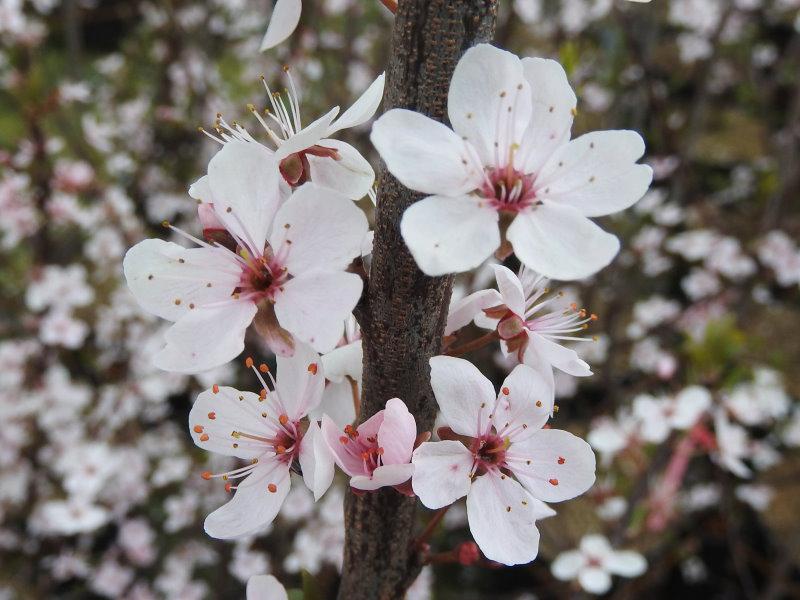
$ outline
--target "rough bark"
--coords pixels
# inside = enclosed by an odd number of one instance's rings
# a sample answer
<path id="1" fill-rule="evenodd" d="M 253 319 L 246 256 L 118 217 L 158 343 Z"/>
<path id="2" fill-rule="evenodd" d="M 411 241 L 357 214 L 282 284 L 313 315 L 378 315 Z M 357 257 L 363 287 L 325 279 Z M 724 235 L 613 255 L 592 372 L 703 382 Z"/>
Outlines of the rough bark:
<path id="1" fill-rule="evenodd" d="M 427 277 L 418 270 L 400 235 L 399 224 L 403 211 L 420 197 L 405 188 L 384 169 L 379 184 L 373 256 L 369 284 L 358 312 L 364 332 L 364 375 L 360 419 L 364 420 L 382 408 L 389 398 L 398 397 L 404 400 L 417 421 L 418 431 L 431 430 L 437 410 L 429 382 L 429 358 L 439 353 L 453 277 Z M 409 108 L 441 121 L 446 119 L 447 90 L 457 61 L 469 46 L 491 39 L 495 25 L 497 0 L 401 0 L 395 17 L 384 109 Z M 362 496 L 348 495 L 345 506 L 346 534 L 343 573 L 339 591 L 340 600 L 388 600 L 402 598 L 421 568 L 420 556 L 412 546 L 416 523 L 416 499 L 405 497 L 390 488 Z"/>

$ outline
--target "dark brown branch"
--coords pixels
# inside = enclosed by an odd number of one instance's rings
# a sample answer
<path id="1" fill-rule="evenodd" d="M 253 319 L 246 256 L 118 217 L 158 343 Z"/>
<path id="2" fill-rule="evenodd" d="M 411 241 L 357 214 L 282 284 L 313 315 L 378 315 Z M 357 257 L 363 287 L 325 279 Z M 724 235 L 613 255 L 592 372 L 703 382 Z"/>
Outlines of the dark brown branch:
<path id="1" fill-rule="evenodd" d="M 389 174 L 384 171 L 379 184 L 373 256 L 366 303 L 368 327 L 364 333 L 364 371 L 361 421 L 384 407 L 387 400 L 395 396 L 403 399 L 416 419 L 418 431 L 431 430 L 435 416 L 436 408 L 429 381 L 429 357 L 439 354 L 453 277 L 430 278 L 419 272 L 399 233 L 400 218 L 407 207 L 420 198 L 402 186 Z M 405 108 L 416 110 L 441 121 L 445 120 L 447 92 L 455 65 L 465 50 L 476 43 L 491 40 L 496 20 L 496 0 L 400 0 L 395 19 L 384 109 Z M 403 496 L 391 488 L 358 497 L 348 493 L 345 509 L 346 542 L 339 598 L 343 600 L 400 600 L 421 569 L 421 557 L 412 543 L 416 524 L 416 499 Z"/>

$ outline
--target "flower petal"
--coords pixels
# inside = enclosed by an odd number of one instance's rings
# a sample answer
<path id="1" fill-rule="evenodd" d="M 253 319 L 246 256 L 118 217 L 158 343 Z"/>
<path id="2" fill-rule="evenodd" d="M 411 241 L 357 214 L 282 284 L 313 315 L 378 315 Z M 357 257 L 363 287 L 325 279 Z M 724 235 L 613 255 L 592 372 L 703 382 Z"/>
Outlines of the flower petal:
<path id="1" fill-rule="evenodd" d="M 483 181 L 482 167 L 472 159 L 468 145 L 453 131 L 441 123 L 419 113 L 403 109 L 392 109 L 380 117 L 373 125 L 370 139 L 380 154 L 390 172 L 405 186 L 421 193 L 456 196 L 475 190 Z"/>
<path id="2" fill-rule="evenodd" d="M 575 550 L 560 553 L 555 559 L 550 567 L 552 575 L 557 579 L 563 581 L 569 581 L 577 578 L 578 573 L 586 564 L 586 560 L 582 552 Z"/>
<path id="3" fill-rule="evenodd" d="M 525 363 L 535 367 L 543 364 L 557 368 L 571 375 L 581 377 L 593 375 L 590 366 L 578 356 L 575 351 L 534 332 L 529 335 L 529 344 L 524 353 L 523 359 Z"/>
<path id="4" fill-rule="evenodd" d="M 423 504 L 429 509 L 437 509 L 451 504 L 468 493 L 471 485 L 470 475 L 474 461 L 472 453 L 460 442 L 448 440 L 444 441 L 423 443 L 414 451 L 412 461 L 415 468 L 412 480 L 412 488 Z"/>
<path id="5" fill-rule="evenodd" d="M 449 310 L 448 317 L 444 332 L 444 335 L 448 335 L 468 325 L 476 316 L 480 315 L 484 309 L 496 306 L 503 303 L 503 298 L 497 290 L 491 289 L 486 289 L 475 292 L 466 297 L 451 304 Z"/>
<path id="6" fill-rule="evenodd" d="M 123 263 L 123 269 L 129 288 L 142 308 L 162 318 L 174 321 L 205 304 L 229 299 L 241 277 L 241 271 L 233 255 L 226 256 L 225 251 L 206 248 L 187 249 L 177 244 L 157 239 L 147 239 L 135 245 L 126 253 Z"/>
<path id="7" fill-rule="evenodd" d="M 489 424 L 489 416 L 494 407 L 496 397 L 492 383 L 470 362 L 460 358 L 445 356 L 436 356 L 430 359 L 431 373 L 431 386 L 446 423 L 452 430 L 459 434 L 476 437 L 482 433 Z"/>
<path id="8" fill-rule="evenodd" d="M 305 484 L 313 492 L 315 501 L 318 501 L 331 485 L 334 474 L 334 460 L 320 429 L 316 421 L 311 421 L 307 430 L 301 442 L 299 461 Z"/>
<path id="9" fill-rule="evenodd" d="M 467 496 L 467 513 L 470 530 L 476 542 L 485 556 L 489 559 L 508 565 L 525 564 L 534 560 L 538 554 L 539 532 L 535 523 L 536 519 L 530 496 L 521 485 L 509 477 L 488 473 L 477 478 L 474 482 Z"/>
<path id="10" fill-rule="evenodd" d="M 193 199 L 206 203 L 213 203 L 213 194 L 211 190 L 207 175 L 204 175 L 190 185 L 188 192 Z"/>
<path id="11" fill-rule="evenodd" d="M 532 99 L 532 109 L 531 118 L 523 139 L 532 141 L 524 146 L 522 171 L 529 173 L 538 173 L 543 165 L 554 151 L 569 139 L 577 103 L 577 98 L 569 83 L 564 69 L 557 61 L 539 58 L 523 58 L 521 62 L 524 76 L 530 87 Z"/>
<path id="12" fill-rule="evenodd" d="M 496 141 L 504 158 L 512 144 L 520 145 L 531 114 L 531 91 L 523 75 L 522 63 L 516 55 L 487 44 L 479 44 L 467 50 L 455 68 L 448 95 L 448 116 L 456 132 L 470 142 L 476 149 L 484 165 L 495 165 L 498 149 L 495 145 Z"/>
<path id="13" fill-rule="evenodd" d="M 524 317 L 526 300 L 522 285 L 519 279 L 511 270 L 504 266 L 496 264 L 492 265 L 499 290 L 503 299 L 503 303 L 513 312 L 517 315 Z"/>
<path id="14" fill-rule="evenodd" d="M 382 458 L 384 464 L 402 464 L 410 462 L 414 444 L 417 436 L 416 423 L 414 417 L 408 410 L 404 402 L 398 398 L 394 398 L 387 401 L 384 414 L 384 418 L 377 435 L 378 444 L 384 451 Z"/>
<path id="15" fill-rule="evenodd" d="M 478 198 L 470 196 L 429 196 L 410 206 L 405 212 L 401 221 L 401 233 L 420 269 L 427 275 L 434 276 L 470 270 L 480 265 L 500 244 L 497 212 Z"/>
<path id="16" fill-rule="evenodd" d="M 585 441 L 566 431 L 551 429 L 543 429 L 534 432 L 528 439 L 512 444 L 512 451 L 515 459 L 507 461 L 515 476 L 526 489 L 535 497 L 546 502 L 557 502 L 573 498 L 583 493 L 591 487 L 595 480 L 595 456 L 591 448 Z"/>
<path id="17" fill-rule="evenodd" d="M 353 476 L 350 481 L 350 486 L 356 489 L 368 491 L 379 489 L 380 487 L 393 486 L 401 484 L 409 480 L 412 476 L 414 472 L 414 465 L 409 463 L 403 464 L 393 464 L 381 466 L 374 470 L 371 477 L 361 476 Z"/>
<path id="18" fill-rule="evenodd" d="M 283 245 L 287 243 L 285 266 L 291 274 L 297 276 L 313 270 L 344 270 L 361 252 L 361 244 L 368 230 L 368 222 L 362 210 L 344 196 L 336 192 L 307 183 L 295 191 L 276 214 L 270 241 L 271 245 L 279 255 Z"/>
<path id="19" fill-rule="evenodd" d="M 262 252 L 276 212 L 283 201 L 279 180 L 280 176 L 275 155 L 265 147 L 257 143 L 238 140 L 231 140 L 215 155 L 208 164 L 208 180 L 214 199 L 214 208 L 225 227 L 258 254 Z"/>
<path id="20" fill-rule="evenodd" d="M 511 243 L 518 258 L 528 267 L 550 278 L 564 280 L 582 279 L 595 273 L 610 263 L 619 250 L 619 240 L 599 227 L 572 207 L 546 202 L 530 212 L 518 215 L 508 228 L 507 237 Z"/>
<path id="21" fill-rule="evenodd" d="M 239 482 L 233 498 L 228 502 L 213 512 L 205 519 L 204 528 L 208 535 L 217 539 L 232 539 L 246 536 L 255 532 L 272 521 L 279 511 L 290 488 L 289 464 L 284 461 L 267 460 L 257 466 L 246 478 Z M 271 483 L 274 487 L 270 488 Z"/>
<path id="22" fill-rule="evenodd" d="M 309 344 L 297 343 L 294 354 L 290 357 L 277 356 L 276 361 L 277 372 L 276 377 L 276 387 L 281 405 L 290 419 L 298 420 L 318 406 L 321 400 L 325 379 L 320 357 Z"/>
<path id="23" fill-rule="evenodd" d="M 350 451 L 347 446 L 352 443 L 344 434 L 343 430 L 327 415 L 324 415 L 321 422 L 321 429 L 322 435 L 335 462 L 346 474 L 352 477 L 358 475 L 364 475 L 365 471 L 363 461 L 360 456 Z"/>
<path id="24" fill-rule="evenodd" d="M 353 387 L 349 381 L 343 381 L 337 383 L 329 382 L 325 387 L 320 405 L 315 409 L 309 413 L 310 418 L 316 419 L 321 419 L 323 415 L 328 415 L 335 424 L 341 428 L 354 422 L 356 416 Z"/>
<path id="25" fill-rule="evenodd" d="M 547 378 L 535 369 L 527 365 L 517 365 L 503 383 L 493 418 L 494 425 L 501 437 L 509 437 L 513 444 L 528 438 L 543 427 L 553 413 L 554 399 L 554 384 L 552 378 Z"/>
<path id="26" fill-rule="evenodd" d="M 385 73 L 381 73 L 355 102 L 334 122 L 329 127 L 326 133 L 327 137 L 340 130 L 355 127 L 364 123 L 374 116 L 378 108 L 383 97 L 385 78 Z"/>
<path id="27" fill-rule="evenodd" d="M 229 305 L 191 310 L 168 329 L 165 335 L 166 345 L 154 358 L 154 363 L 158 368 L 168 371 L 187 373 L 197 373 L 225 364 L 243 352 L 245 332 L 256 314 L 256 304 L 245 301 L 237 301 Z"/>
<path id="28" fill-rule="evenodd" d="M 579 583 L 584 590 L 590 593 L 599 595 L 604 594 L 611 588 L 611 577 L 608 572 L 600 568 L 590 566 L 581 570 L 578 576 Z"/>
<path id="29" fill-rule="evenodd" d="M 604 565 L 611 573 L 630 578 L 642 575 L 647 570 L 647 562 L 643 556 L 637 552 L 631 551 L 614 551 L 604 560 Z"/>
<path id="30" fill-rule="evenodd" d="M 327 113 L 310 124 L 300 131 L 290 137 L 277 148 L 275 155 L 276 159 L 280 161 L 292 154 L 311 147 L 319 142 L 325 135 L 330 124 L 339 112 L 339 107 L 334 107 Z"/>
<path id="31" fill-rule="evenodd" d="M 281 326 L 291 332 L 296 338 L 309 344 L 317 351 L 324 352 L 332 350 L 341 337 L 344 329 L 344 322 L 350 314 L 360 298 L 363 284 L 361 278 L 353 273 L 339 272 L 317 272 L 296 277 L 285 284 L 281 293 L 275 297 L 275 311 Z"/>
<path id="32" fill-rule="evenodd" d="M 288 595 L 283 585 L 272 575 L 256 575 L 249 577 L 246 588 L 246 600 L 288 600 Z"/>
<path id="33" fill-rule="evenodd" d="M 644 142 L 637 132 L 625 130 L 591 132 L 579 137 L 560 147 L 543 167 L 536 181 L 537 195 L 544 199 L 578 209 L 584 216 L 593 217 L 614 213 L 629 207 L 641 198 L 647 190 L 652 180 L 652 170 L 649 166 L 635 163 L 645 151 Z"/>
<path id="34" fill-rule="evenodd" d="M 328 148 L 334 148 L 338 154 L 338 158 L 323 157 L 307 154 L 306 158 L 310 166 L 310 178 L 313 183 L 321 187 L 332 189 L 344 195 L 351 200 L 358 200 L 366 196 L 375 181 L 375 174 L 371 165 L 353 146 L 341 141 L 330 139 L 323 139 L 319 141 L 319 145 Z"/>
<path id="35" fill-rule="evenodd" d="M 359 339 L 351 343 L 338 347 L 322 356 L 322 360 L 324 367 L 326 378 L 330 381 L 339 383 L 345 381 L 345 377 L 349 377 L 360 382 L 362 378 L 363 358 L 362 340 Z"/>
<path id="36" fill-rule="evenodd" d="M 260 51 L 266 51 L 278 45 L 287 39 L 295 30 L 300 20 L 302 5 L 301 0 L 277 0 L 272 12 L 268 27 L 260 47 Z"/>

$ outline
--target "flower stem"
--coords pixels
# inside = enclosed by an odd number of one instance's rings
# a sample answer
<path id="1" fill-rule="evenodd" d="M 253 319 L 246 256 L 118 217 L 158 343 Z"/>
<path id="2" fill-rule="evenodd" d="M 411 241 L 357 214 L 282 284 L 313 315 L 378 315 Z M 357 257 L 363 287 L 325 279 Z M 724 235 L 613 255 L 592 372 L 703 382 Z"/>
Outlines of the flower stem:
<path id="1" fill-rule="evenodd" d="M 423 531 L 414 542 L 415 547 L 419 549 L 426 543 L 441 520 L 452 505 L 450 505 L 440 508 L 430 520 Z"/>
<path id="2" fill-rule="evenodd" d="M 460 356 L 478 349 L 500 338 L 496 330 L 494 330 L 486 334 L 462 345 L 457 347 L 448 349 L 445 354 L 449 356 Z"/>

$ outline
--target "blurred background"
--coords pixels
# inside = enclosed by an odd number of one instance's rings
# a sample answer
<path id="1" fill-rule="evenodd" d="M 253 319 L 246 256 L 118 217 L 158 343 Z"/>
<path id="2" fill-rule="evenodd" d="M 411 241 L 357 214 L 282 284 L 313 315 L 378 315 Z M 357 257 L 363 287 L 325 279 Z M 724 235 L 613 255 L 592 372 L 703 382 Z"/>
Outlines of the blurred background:
<path id="1" fill-rule="evenodd" d="M 213 125 L 216 114 L 254 125 L 246 105 L 266 103 L 259 75 L 282 87 L 282 65 L 289 64 L 301 91 L 303 116 L 308 122 L 334 105 L 347 107 L 386 65 L 392 16 L 377 0 L 307 0 L 300 27 L 288 42 L 265 56 L 257 51 L 269 17 L 270 0 L 0 0 L 0 598 L 237 598 L 252 574 L 271 573 L 312 600 L 335 584 L 341 555 L 343 480 L 317 504 L 297 485 L 278 519 L 262 536 L 228 543 L 209 539 L 201 528 L 205 515 L 226 500 L 224 490 L 200 478 L 201 471 L 227 464 L 195 448 L 187 432 L 187 414 L 196 393 L 216 382 L 256 390 L 257 383 L 238 362 L 198 378 L 169 374 L 151 367 L 150 358 L 161 346 L 165 323 L 139 309 L 125 285 L 120 264 L 126 249 L 145 237 L 170 237 L 159 224 L 166 219 L 196 234 L 196 206 L 185 191 L 203 173 L 216 145 L 196 130 Z M 635 207 L 602 223 L 624 240 L 621 256 L 594 279 L 560 288 L 600 317 L 591 329 L 598 341 L 579 346 L 596 373 L 589 379 L 558 378 L 559 407 L 554 425 L 587 437 L 599 454 L 598 482 L 589 495 L 557 506 L 559 515 L 543 522 L 540 557 L 529 566 L 501 569 L 437 565 L 425 569 L 408 598 L 516 599 L 584 597 L 580 583 L 555 579 L 550 565 L 559 554 L 577 548 L 585 534 L 603 534 L 614 548 L 641 552 L 649 566 L 638 578 L 613 578 L 611 598 L 800 598 L 800 302 L 800 0 L 654 0 L 650 5 L 611 0 L 501 0 L 496 44 L 523 55 L 559 58 L 580 98 L 574 132 L 625 127 L 642 132 L 656 176 L 651 191 Z M 692 384 L 708 389 L 713 405 L 689 428 L 670 425 L 671 405 Z M 439 552 L 469 539 L 463 504 L 452 508 L 431 544 Z M 508 369 L 493 346 L 471 357 L 498 385 Z M 487 272 L 457 282 L 456 295 L 493 285 Z M 378 167 L 364 128 L 348 137 Z M 255 338 L 248 352 L 272 360 Z"/>

